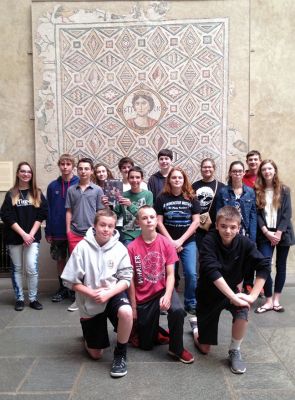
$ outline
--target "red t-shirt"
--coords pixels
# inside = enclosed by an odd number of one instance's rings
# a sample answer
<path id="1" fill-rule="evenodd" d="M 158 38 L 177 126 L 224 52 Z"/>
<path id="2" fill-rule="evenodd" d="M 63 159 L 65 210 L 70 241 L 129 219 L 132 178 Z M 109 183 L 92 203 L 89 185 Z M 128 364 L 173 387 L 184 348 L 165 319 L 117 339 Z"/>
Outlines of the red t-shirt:
<path id="1" fill-rule="evenodd" d="M 255 182 L 257 178 L 257 175 L 250 174 L 248 170 L 247 170 L 243 178 L 243 183 L 249 187 L 254 188 Z"/>
<path id="2" fill-rule="evenodd" d="M 160 292 L 166 288 L 166 266 L 173 264 L 179 260 L 175 249 L 169 240 L 160 234 L 157 234 L 156 239 L 151 243 L 145 243 L 141 236 L 138 237 L 128 245 L 128 250 L 134 272 L 134 278 L 136 301 L 138 304 L 147 302 Z"/>

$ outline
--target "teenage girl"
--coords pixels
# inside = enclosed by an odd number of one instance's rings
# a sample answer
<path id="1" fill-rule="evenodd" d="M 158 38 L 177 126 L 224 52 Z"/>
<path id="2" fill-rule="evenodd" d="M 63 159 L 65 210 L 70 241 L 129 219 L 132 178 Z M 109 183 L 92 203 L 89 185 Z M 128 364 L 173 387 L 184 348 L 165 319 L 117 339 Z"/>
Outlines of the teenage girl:
<path id="1" fill-rule="evenodd" d="M 29 163 L 25 162 L 20 162 L 17 168 L 14 186 L 6 193 L 5 199 L 1 209 L 2 218 L 5 225 L 4 229 L 6 242 L 8 245 L 9 254 L 11 259 L 11 266 L 12 282 L 16 298 L 15 311 L 22 311 L 24 307 L 23 274 L 23 268 L 25 270 L 27 277 L 29 303 L 30 307 L 36 310 L 40 310 L 44 307 L 38 300 L 37 296 L 38 292 L 38 268 L 39 248 L 41 237 L 41 223 L 47 216 L 47 202 L 40 189 L 37 187 L 33 170 Z"/>
<path id="2" fill-rule="evenodd" d="M 191 314 L 195 314 L 196 306 L 195 292 L 197 283 L 197 272 L 196 268 L 197 252 L 197 248 L 195 238 L 195 232 L 199 225 L 200 205 L 187 177 L 186 173 L 179 167 L 175 167 L 170 170 L 168 175 L 162 192 L 157 198 L 155 207 L 158 215 L 158 230 L 172 242 L 178 253 L 182 262 L 185 280 L 184 301 L 185 310 Z"/>
<path id="3" fill-rule="evenodd" d="M 245 185 L 242 180 L 245 173 L 244 164 L 240 161 L 235 161 L 230 164 L 228 175 L 228 185 L 221 188 L 217 199 L 217 203 L 216 207 L 217 211 L 224 206 L 234 206 L 240 213 L 242 219 L 240 233 L 249 237 L 252 241 L 256 242 L 257 221 L 256 202 L 255 193 L 253 189 Z"/>
<path id="4" fill-rule="evenodd" d="M 209 212 L 210 218 L 212 223 L 210 228 L 215 228 L 216 214 L 216 203 L 218 196 L 219 192 L 224 185 L 215 178 L 216 165 L 215 161 L 211 158 L 206 158 L 202 160 L 200 167 L 201 171 L 202 179 L 199 180 L 193 183 L 192 186 L 200 203 L 201 209 L 201 214 Z M 196 232 L 196 240 L 198 248 L 200 247 L 203 239 L 207 231 L 199 227 Z"/>
<path id="5" fill-rule="evenodd" d="M 102 189 L 104 188 L 104 184 L 107 179 L 114 179 L 112 172 L 103 164 L 99 163 L 94 166 L 94 183 L 101 187 Z"/>
<path id="6" fill-rule="evenodd" d="M 295 243 L 293 229 L 291 221 L 291 200 L 289 188 L 282 183 L 278 174 L 278 169 L 274 161 L 268 159 L 261 162 L 259 167 L 257 179 L 255 184 L 258 213 L 258 230 L 257 239 L 258 249 L 271 260 L 275 248 L 276 250 L 276 273 L 273 294 L 271 274 L 267 279 L 264 286 L 266 301 L 264 305 L 256 309 L 255 312 L 260 314 L 272 310 L 279 312 L 284 312 L 284 308 L 280 303 L 280 297 L 285 283 L 287 259 L 290 247 Z"/>

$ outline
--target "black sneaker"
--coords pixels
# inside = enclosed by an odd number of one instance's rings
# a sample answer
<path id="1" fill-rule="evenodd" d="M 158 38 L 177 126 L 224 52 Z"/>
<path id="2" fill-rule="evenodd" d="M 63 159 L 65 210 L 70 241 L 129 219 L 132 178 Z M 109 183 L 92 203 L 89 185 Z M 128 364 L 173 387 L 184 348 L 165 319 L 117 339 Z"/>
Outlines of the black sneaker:
<path id="1" fill-rule="evenodd" d="M 229 350 L 229 360 L 231 371 L 236 374 L 242 374 L 246 372 L 246 366 L 241 356 L 240 350 L 232 349 L 234 350 Z"/>
<path id="2" fill-rule="evenodd" d="M 185 307 L 185 311 L 191 315 L 196 315 L 196 308 L 194 307 Z"/>
<path id="3" fill-rule="evenodd" d="M 23 310 L 25 305 L 24 302 L 25 301 L 18 300 L 17 302 L 16 300 L 15 306 L 16 307 L 14 307 L 16 311 L 21 311 Z"/>
<path id="4" fill-rule="evenodd" d="M 54 302 L 60 302 L 65 299 L 69 297 L 69 292 L 67 288 L 66 287 L 62 287 L 52 296 L 51 301 Z"/>
<path id="5" fill-rule="evenodd" d="M 42 304 L 37 300 L 33 300 L 35 301 L 30 302 L 29 306 L 34 309 L 37 310 L 42 310 L 43 308 Z"/>
<path id="6" fill-rule="evenodd" d="M 126 356 L 124 355 L 115 355 L 110 373 L 111 376 L 115 378 L 125 376 L 127 373 L 127 369 Z"/>

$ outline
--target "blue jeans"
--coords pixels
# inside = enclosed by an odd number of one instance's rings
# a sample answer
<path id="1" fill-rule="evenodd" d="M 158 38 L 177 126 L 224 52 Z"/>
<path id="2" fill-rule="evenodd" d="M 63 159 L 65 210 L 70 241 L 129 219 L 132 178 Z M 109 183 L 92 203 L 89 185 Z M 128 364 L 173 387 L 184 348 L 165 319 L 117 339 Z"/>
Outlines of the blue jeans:
<path id="1" fill-rule="evenodd" d="M 197 283 L 197 247 L 195 241 L 191 241 L 185 245 L 183 249 L 179 254 L 182 263 L 184 276 L 185 280 L 184 299 L 184 305 L 185 309 L 196 308 L 196 299 L 195 294 Z"/>
<path id="2" fill-rule="evenodd" d="M 33 243 L 28 247 L 21 245 L 8 245 L 9 253 L 12 262 L 11 271 L 12 282 L 15 295 L 17 301 L 24 301 L 23 284 L 23 267 L 27 275 L 28 293 L 30 303 L 37 299 L 38 281 L 38 265 L 39 247 L 39 243 Z"/>
<path id="3" fill-rule="evenodd" d="M 265 242 L 258 245 L 258 249 L 265 257 L 269 257 L 271 261 L 275 247 L 276 249 L 276 272 L 274 288 L 274 293 L 281 293 L 285 283 L 286 277 L 286 266 L 289 249 L 289 246 L 271 246 L 270 242 Z M 273 282 L 270 274 L 266 281 L 264 286 L 265 296 L 268 297 L 272 297 L 272 288 Z"/>

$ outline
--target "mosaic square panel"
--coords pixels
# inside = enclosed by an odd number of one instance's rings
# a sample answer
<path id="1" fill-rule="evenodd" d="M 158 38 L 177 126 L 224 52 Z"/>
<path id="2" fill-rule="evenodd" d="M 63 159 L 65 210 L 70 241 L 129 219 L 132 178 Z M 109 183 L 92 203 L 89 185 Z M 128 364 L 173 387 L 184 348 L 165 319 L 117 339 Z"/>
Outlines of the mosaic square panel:
<path id="1" fill-rule="evenodd" d="M 145 177 L 154 172 L 156 155 L 162 147 L 172 148 L 177 163 L 188 168 L 191 180 L 196 179 L 198 171 L 193 169 L 191 158 L 198 154 L 213 154 L 222 174 L 225 168 L 226 152 L 228 41 L 228 20 L 224 18 L 213 19 L 165 20 L 165 15 L 161 15 L 162 20 L 137 21 L 136 17 L 117 16 L 112 20 L 112 14 L 93 9 L 73 8 L 71 18 L 60 19 L 53 8 L 41 16 L 36 26 L 35 39 L 36 59 L 43 73 L 43 84 L 37 90 L 36 113 L 36 132 L 46 144 L 46 153 L 38 159 L 49 172 L 56 163 L 56 155 L 69 151 L 78 157 L 87 156 L 105 163 L 117 175 L 117 161 L 124 156 L 132 156 L 138 164 L 145 168 Z M 52 105 L 50 112 L 45 106 L 49 101 Z"/>

